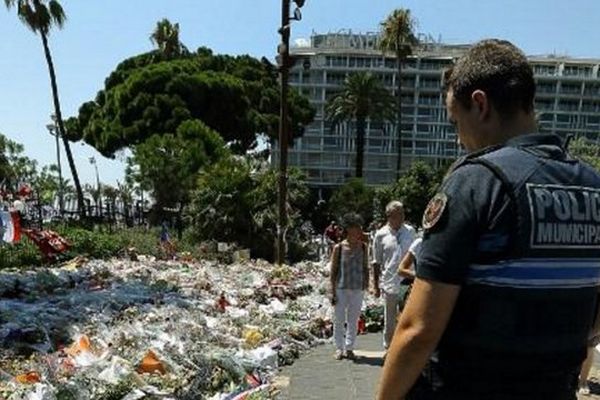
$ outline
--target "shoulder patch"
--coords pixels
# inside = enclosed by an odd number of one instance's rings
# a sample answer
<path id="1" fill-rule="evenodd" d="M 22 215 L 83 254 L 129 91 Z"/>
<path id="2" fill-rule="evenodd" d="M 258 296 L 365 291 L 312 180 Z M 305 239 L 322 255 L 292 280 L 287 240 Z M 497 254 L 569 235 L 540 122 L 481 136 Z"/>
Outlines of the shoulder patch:
<path id="1" fill-rule="evenodd" d="M 435 195 L 429 202 L 425 211 L 423 215 L 422 222 L 422 227 L 427 230 L 435 226 L 444 212 L 448 199 L 446 194 L 440 192 Z"/>

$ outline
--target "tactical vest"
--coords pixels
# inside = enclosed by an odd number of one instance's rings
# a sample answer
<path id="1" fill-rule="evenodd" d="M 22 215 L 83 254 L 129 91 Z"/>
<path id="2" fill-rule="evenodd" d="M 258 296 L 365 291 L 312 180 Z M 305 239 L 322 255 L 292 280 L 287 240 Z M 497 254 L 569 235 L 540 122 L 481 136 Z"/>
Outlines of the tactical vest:
<path id="1" fill-rule="evenodd" d="M 519 375 L 539 371 L 553 372 L 578 367 L 585 357 L 586 345 L 596 312 L 598 288 L 600 284 L 600 178 L 590 167 L 568 157 L 555 143 L 551 143 L 555 151 L 543 151 L 537 146 L 501 147 L 480 155 L 462 160 L 455 169 L 467 164 L 477 164 L 485 166 L 500 180 L 508 196 L 514 222 L 505 247 L 493 259 L 487 254 L 478 254 L 469 271 L 449 324 L 438 347 L 440 363 L 459 373 L 460 368 L 498 369 Z M 484 226 L 481 238 L 486 234 Z"/>

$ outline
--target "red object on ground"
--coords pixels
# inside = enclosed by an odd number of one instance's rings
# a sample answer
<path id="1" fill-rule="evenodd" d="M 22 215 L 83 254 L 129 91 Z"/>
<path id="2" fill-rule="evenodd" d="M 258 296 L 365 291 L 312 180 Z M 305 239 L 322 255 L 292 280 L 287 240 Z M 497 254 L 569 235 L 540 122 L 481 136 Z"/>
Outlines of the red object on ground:
<path id="1" fill-rule="evenodd" d="M 217 309 L 221 312 L 225 312 L 226 310 L 226 306 L 227 308 L 230 304 L 226 299 L 224 293 L 222 293 L 217 301 L 216 305 Z"/>
<path id="2" fill-rule="evenodd" d="M 34 242 L 43 254 L 46 259 L 51 259 L 55 258 L 60 254 L 66 251 L 71 247 L 70 243 L 55 232 L 49 230 L 27 229 L 23 229 L 22 231 L 28 238 Z"/>
<path id="3" fill-rule="evenodd" d="M 18 383 L 25 384 L 32 384 L 36 383 L 41 382 L 41 377 L 39 373 L 35 371 L 31 371 L 24 374 L 16 375 L 15 379 Z"/>
<path id="4" fill-rule="evenodd" d="M 359 318 L 358 323 L 358 334 L 365 334 L 366 332 L 366 323 L 365 319 L 363 315 L 362 314 Z"/>
<path id="5" fill-rule="evenodd" d="M 158 357 L 152 350 L 148 350 L 137 369 L 137 372 L 142 373 L 158 373 L 162 375 L 166 373 L 166 369 L 163 363 Z"/>

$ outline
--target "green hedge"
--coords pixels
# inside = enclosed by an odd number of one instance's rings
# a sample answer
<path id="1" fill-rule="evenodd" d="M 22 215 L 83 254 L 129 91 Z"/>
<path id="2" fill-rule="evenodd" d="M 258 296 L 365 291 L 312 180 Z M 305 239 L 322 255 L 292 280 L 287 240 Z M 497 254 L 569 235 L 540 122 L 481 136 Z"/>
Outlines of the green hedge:
<path id="1" fill-rule="evenodd" d="M 109 231 L 105 229 L 99 230 L 89 230 L 78 227 L 58 226 L 50 228 L 71 242 L 72 246 L 68 253 L 62 257 L 66 259 L 80 255 L 92 258 L 106 259 L 116 256 L 124 250 L 134 246 L 139 254 L 152 255 L 158 257 L 163 256 L 160 253 L 158 229 L 145 229 L 141 228 L 121 229 Z M 0 268 L 21 267 L 41 265 L 43 261 L 40 253 L 36 246 L 27 238 L 23 238 L 21 242 L 15 245 L 0 245 Z M 178 253 L 186 251 L 196 255 L 197 247 L 186 234 L 182 241 L 175 240 Z"/>

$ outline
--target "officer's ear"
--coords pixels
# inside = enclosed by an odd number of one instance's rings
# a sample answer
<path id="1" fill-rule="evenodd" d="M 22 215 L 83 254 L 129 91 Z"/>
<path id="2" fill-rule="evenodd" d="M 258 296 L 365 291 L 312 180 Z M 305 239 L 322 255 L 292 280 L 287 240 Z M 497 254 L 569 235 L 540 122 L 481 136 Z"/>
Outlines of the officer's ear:
<path id="1" fill-rule="evenodd" d="M 487 95 L 484 91 L 480 90 L 476 90 L 471 94 L 472 106 L 477 113 L 479 121 L 482 122 L 489 118 L 491 111 L 491 105 L 489 99 Z"/>

